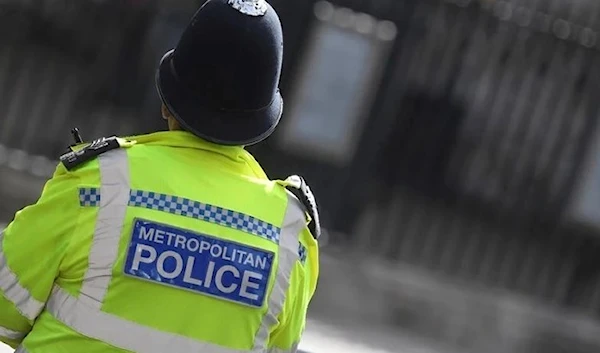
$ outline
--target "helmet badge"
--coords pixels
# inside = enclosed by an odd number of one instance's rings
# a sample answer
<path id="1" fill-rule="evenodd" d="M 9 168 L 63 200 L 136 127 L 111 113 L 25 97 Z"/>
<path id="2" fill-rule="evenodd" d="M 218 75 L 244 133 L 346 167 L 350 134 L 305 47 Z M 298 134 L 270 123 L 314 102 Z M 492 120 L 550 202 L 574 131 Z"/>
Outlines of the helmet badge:
<path id="1" fill-rule="evenodd" d="M 259 16 L 264 16 L 266 13 L 268 8 L 266 0 L 228 0 L 228 4 L 235 9 L 242 13 L 246 15 L 258 17 Z"/>

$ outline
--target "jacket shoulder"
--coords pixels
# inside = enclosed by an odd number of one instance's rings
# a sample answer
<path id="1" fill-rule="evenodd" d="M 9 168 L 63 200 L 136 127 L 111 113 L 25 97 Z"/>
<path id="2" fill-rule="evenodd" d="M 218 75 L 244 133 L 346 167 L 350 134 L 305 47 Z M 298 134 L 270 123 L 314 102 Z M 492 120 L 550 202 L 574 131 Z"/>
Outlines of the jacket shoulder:
<path id="1" fill-rule="evenodd" d="M 284 181 L 278 182 L 299 200 L 308 216 L 310 217 L 308 227 L 314 238 L 318 240 L 321 235 L 321 226 L 317 203 L 313 193 L 303 177 L 295 175 L 289 177 Z"/>
<path id="2" fill-rule="evenodd" d="M 91 143 L 71 148 L 71 150 L 60 156 L 60 163 L 64 166 L 67 171 L 72 171 L 103 154 L 109 151 L 124 147 L 128 147 L 135 143 L 135 142 L 128 141 L 114 136 L 110 137 L 105 137 L 92 141 Z"/>

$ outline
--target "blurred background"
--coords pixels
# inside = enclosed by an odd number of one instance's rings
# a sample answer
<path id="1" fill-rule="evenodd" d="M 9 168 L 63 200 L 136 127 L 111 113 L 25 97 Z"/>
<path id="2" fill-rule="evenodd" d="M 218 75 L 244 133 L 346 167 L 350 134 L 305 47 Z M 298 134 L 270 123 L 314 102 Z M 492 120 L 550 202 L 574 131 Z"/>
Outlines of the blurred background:
<path id="1" fill-rule="evenodd" d="M 322 261 L 322 276 L 302 348 L 309 352 L 554 353 L 600 352 L 600 136 L 597 124 L 600 108 L 600 1 L 591 0 L 330 0 L 270 0 L 281 16 L 285 34 L 285 56 L 282 90 L 287 105 L 280 129 L 265 143 L 250 149 L 274 179 L 297 173 L 305 177 L 316 194 L 326 232 Z M 71 141 L 70 128 L 79 127 L 85 140 L 114 135 L 130 135 L 165 129 L 153 83 L 155 68 L 163 53 L 175 46 L 179 35 L 202 0 L 13 0 L 0 3 L 0 228 L 11 220 L 14 212 L 35 200 Z"/>

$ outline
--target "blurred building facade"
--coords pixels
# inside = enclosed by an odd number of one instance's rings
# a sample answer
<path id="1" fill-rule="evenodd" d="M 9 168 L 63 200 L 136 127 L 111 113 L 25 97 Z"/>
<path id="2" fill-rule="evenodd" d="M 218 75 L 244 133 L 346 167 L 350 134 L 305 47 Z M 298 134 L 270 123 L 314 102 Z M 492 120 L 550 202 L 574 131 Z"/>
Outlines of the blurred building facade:
<path id="1" fill-rule="evenodd" d="M 526 1 L 464 0 L 373 0 L 293 1 L 273 0 L 284 26 L 286 48 L 282 88 L 287 104 L 281 129 L 263 145 L 250 148 L 274 178 L 296 173 L 304 175 L 319 198 L 328 244 L 314 315 L 338 318 L 340 326 L 355 320 L 432 339 L 469 352 L 596 352 L 600 347 L 600 210 L 598 125 L 600 76 L 600 4 L 596 1 L 530 0 Z M 153 84 L 154 69 L 163 52 L 173 47 L 188 18 L 201 1 L 66 1 L 4 2 L 0 5 L 0 96 L 4 107 L 0 124 L 0 198 L 0 221 L 8 222 L 16 209 L 34 201 L 62 151 L 71 143 L 70 128 L 78 126 L 87 140 L 108 135 L 129 135 L 164 129 Z"/>

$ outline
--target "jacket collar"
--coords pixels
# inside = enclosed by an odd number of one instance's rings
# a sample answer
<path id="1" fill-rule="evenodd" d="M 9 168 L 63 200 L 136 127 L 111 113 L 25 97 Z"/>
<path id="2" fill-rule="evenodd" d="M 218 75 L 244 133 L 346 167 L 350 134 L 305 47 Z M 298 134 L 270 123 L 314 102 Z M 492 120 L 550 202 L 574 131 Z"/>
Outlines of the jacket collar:
<path id="1" fill-rule="evenodd" d="M 230 146 L 218 145 L 199 138 L 192 134 L 186 131 L 162 131 L 148 134 L 124 137 L 127 140 L 133 141 L 137 144 L 193 149 L 215 153 L 226 158 L 243 169 L 250 168 L 253 176 L 262 179 L 268 179 L 266 174 L 252 155 L 241 146 Z"/>

